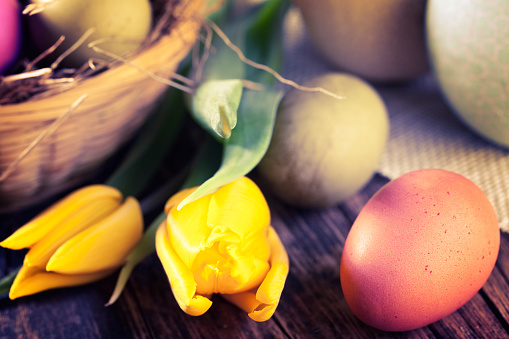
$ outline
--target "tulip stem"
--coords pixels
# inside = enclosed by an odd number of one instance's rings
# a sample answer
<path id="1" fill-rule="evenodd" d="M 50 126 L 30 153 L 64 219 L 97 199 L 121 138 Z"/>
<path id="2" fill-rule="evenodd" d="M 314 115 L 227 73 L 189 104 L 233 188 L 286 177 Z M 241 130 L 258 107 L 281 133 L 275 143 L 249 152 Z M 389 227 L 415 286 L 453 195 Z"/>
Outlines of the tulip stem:
<path id="1" fill-rule="evenodd" d="M 132 272 L 137 265 L 155 251 L 155 234 L 159 226 L 166 219 L 166 215 L 163 211 L 151 224 L 146 231 L 142 239 L 128 256 L 124 265 L 120 271 L 114 290 L 109 300 L 105 306 L 111 306 L 120 296 L 127 283 L 128 280 Z"/>
<path id="2" fill-rule="evenodd" d="M 133 146 L 121 164 L 104 184 L 115 187 L 121 191 L 126 197 L 131 196 L 138 197 L 146 187 L 160 165 L 168 151 L 174 143 L 184 121 L 186 114 L 182 94 L 174 89 L 169 89 L 154 115 L 145 125 L 138 136 Z"/>
<path id="3" fill-rule="evenodd" d="M 172 195 L 176 192 L 177 188 L 181 185 L 184 180 L 190 169 L 190 165 L 188 164 L 182 169 L 172 178 L 166 182 L 161 185 L 158 189 L 145 197 L 140 201 L 140 205 L 143 215 L 147 215 L 151 213 L 156 210 L 159 210 L 164 207 L 164 202 Z"/>
<path id="4" fill-rule="evenodd" d="M 181 183 L 181 189 L 200 185 L 202 183 L 212 176 L 219 166 L 221 157 L 221 145 L 212 138 L 208 137 L 200 150 L 197 154 L 190 168 L 184 170 L 179 173 L 179 177 L 169 182 L 151 196 L 147 197 L 148 201 L 142 201 L 141 204 L 144 211 L 154 205 L 163 196 L 169 198 L 169 193 L 173 187 L 173 194 L 176 189 L 176 183 Z M 109 300 L 105 306 L 110 306 L 119 298 L 126 285 L 129 278 L 136 265 L 155 252 L 155 235 L 157 230 L 161 223 L 165 221 L 166 217 L 166 213 L 162 211 L 149 226 L 145 232 L 141 240 L 131 252 L 126 259 L 125 263 L 121 269 L 113 292 Z M 180 176 L 186 172 L 187 176 L 183 184 Z"/>
<path id="5" fill-rule="evenodd" d="M 210 178 L 218 169 L 220 165 L 222 153 L 222 145 L 210 136 L 204 141 L 204 144 L 196 156 L 191 166 L 190 172 L 185 181 L 182 185 L 181 189 L 189 188 L 201 185 L 204 182 Z"/>
<path id="6" fill-rule="evenodd" d="M 9 293 L 10 288 L 17 274 L 21 267 L 18 267 L 0 280 L 0 295 L 2 296 L 8 293 Z"/>

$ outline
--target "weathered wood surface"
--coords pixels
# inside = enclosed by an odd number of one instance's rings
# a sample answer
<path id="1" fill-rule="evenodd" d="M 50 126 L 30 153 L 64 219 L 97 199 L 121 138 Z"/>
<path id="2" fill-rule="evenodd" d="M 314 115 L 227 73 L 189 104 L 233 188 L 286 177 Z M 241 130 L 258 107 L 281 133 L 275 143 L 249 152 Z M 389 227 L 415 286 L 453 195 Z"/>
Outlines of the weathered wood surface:
<path id="1" fill-rule="evenodd" d="M 117 303 L 109 307 L 104 306 L 113 288 L 116 277 L 112 276 L 96 283 L 85 286 L 51 291 L 13 301 L 6 299 L 0 300 L 0 338 L 287 338 L 509 338 L 509 235 L 502 234 L 500 254 L 495 268 L 487 283 L 475 297 L 459 310 L 442 320 L 426 327 L 403 333 L 392 333 L 375 330 L 363 324 L 349 310 L 340 288 L 339 265 L 343 246 L 350 227 L 363 205 L 387 180 L 378 174 L 363 190 L 343 204 L 336 207 L 322 210 L 302 210 L 292 208 L 267 195 L 272 212 L 272 223 L 287 248 L 291 263 L 290 273 L 278 308 L 272 319 L 263 323 L 257 323 L 248 318 L 246 314 L 217 296 L 210 310 L 202 317 L 191 317 L 182 312 L 173 298 L 167 279 L 155 254 L 136 268 L 123 294 Z M 4 238 L 31 216 L 29 212 L 0 216 L 0 238 Z M 0 254 L 0 274 L 5 274 L 22 262 L 22 254 L 1 249 Z"/>

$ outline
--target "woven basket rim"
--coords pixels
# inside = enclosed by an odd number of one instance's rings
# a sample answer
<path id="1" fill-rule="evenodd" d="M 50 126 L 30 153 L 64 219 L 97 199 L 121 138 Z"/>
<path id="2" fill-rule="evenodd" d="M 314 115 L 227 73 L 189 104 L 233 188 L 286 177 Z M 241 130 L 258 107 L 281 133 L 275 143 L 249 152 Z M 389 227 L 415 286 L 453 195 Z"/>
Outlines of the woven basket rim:
<path id="1" fill-rule="evenodd" d="M 198 14 L 196 9 L 189 10 L 190 5 L 194 3 L 200 4 L 204 7 L 204 0 L 172 0 L 168 2 L 174 7 L 167 6 L 166 10 L 171 11 L 170 16 L 173 16 L 169 20 L 173 19 L 171 23 L 166 23 L 167 27 L 158 27 L 157 22 L 147 37 L 145 42 L 135 51 L 124 58 L 129 62 L 136 63 L 152 50 L 169 38 L 172 30 L 177 29 L 185 20 L 194 19 L 200 20 L 203 13 Z M 44 90 L 19 101 L 15 102 L 0 104 L 0 119 L 5 107 L 10 107 L 33 101 L 39 101 L 56 96 L 60 93 L 67 91 L 77 86 L 81 86 L 83 83 L 94 82 L 100 83 L 117 72 L 121 72 L 125 69 L 132 66 L 117 60 L 111 60 L 104 70 L 87 77 L 69 77 L 75 81 L 71 84 L 65 84 L 54 90 Z M 31 71 L 42 74 L 50 71 L 49 67 L 43 67 Z M 23 72 L 6 76 L 0 76 L 0 85 L 4 79 L 16 76 L 20 76 L 24 73 Z M 159 31 L 154 31 L 159 28 Z"/>
<path id="2" fill-rule="evenodd" d="M 54 95 L 12 104 L 0 105 L 0 179 L 12 162 L 13 158 L 45 129 L 57 120 L 82 93 L 82 89 L 96 90 L 95 94 L 102 98 L 99 102 L 87 98 L 70 114 L 73 121 L 82 121 L 98 119 L 104 127 L 97 127 L 100 141 L 105 144 L 107 150 L 93 148 L 78 141 L 76 147 L 87 147 L 90 152 L 83 156 L 80 149 L 73 154 L 74 143 L 67 141 L 74 137 L 72 129 L 57 126 L 57 133 L 44 138 L 44 151 L 52 154 L 38 154 L 32 159 L 23 159 L 5 179 L 0 180 L 0 200 L 10 197 L 13 185 L 34 185 L 34 193 L 12 204 L 0 206 L 0 212 L 10 211 L 38 202 L 41 197 L 46 198 L 69 186 L 69 182 L 76 183 L 76 177 L 97 166 L 111 155 L 141 124 L 149 114 L 148 109 L 156 103 L 153 98 L 142 103 L 143 98 L 128 96 L 150 94 L 151 98 L 159 97 L 168 86 L 158 82 L 129 64 L 120 64 L 110 70 L 81 81 L 78 85 Z M 163 72 L 165 77 L 176 70 L 178 64 L 182 61 L 196 41 L 205 9 L 205 0 L 180 0 L 181 19 L 173 27 L 169 34 L 165 34 L 148 48 L 133 56 L 132 62 L 140 64 L 152 72 Z M 102 86 L 112 78 L 118 79 L 118 85 L 112 86 L 119 96 L 118 102 L 109 102 L 108 93 L 104 93 Z M 133 112 L 120 112 L 113 114 L 102 106 L 116 105 L 129 109 L 133 106 Z M 43 175 L 49 175 L 63 181 L 46 183 Z M 127 83 L 132 78 L 138 87 L 133 91 Z M 56 161 L 55 165 L 50 164 L 50 170 L 40 170 L 46 167 L 45 161 Z M 60 99 L 62 103 L 55 108 L 50 106 Z M 84 140 L 92 140 L 92 135 L 84 135 Z M 81 157 L 87 158 L 88 163 L 83 166 Z M 90 132 L 76 130 L 75 133 L 85 134 Z M 60 170 L 72 172 L 60 174 Z M 124 90 L 132 94 L 124 95 Z M 55 193 L 49 193 L 54 187 Z M 145 110 L 140 116 L 140 109 Z M 35 153 L 44 152 L 38 149 Z"/>
<path id="3" fill-rule="evenodd" d="M 77 88 L 90 88 L 99 87 L 114 76 L 118 76 L 120 80 L 124 80 L 121 74 L 141 72 L 128 63 L 117 63 L 112 68 L 88 78 L 77 81 L 74 86 L 70 87 L 49 95 L 42 94 L 34 96 L 24 101 L 6 104 L 0 104 L 0 131 L 2 131 L 2 124 L 10 123 L 9 116 L 19 115 L 31 110 L 36 109 L 41 110 L 48 106 L 53 106 L 52 100 L 67 95 Z M 139 51 L 132 55 L 128 61 L 150 72 L 157 66 L 154 55 L 163 54 L 168 51 L 167 46 L 168 41 L 183 35 L 181 34 L 175 34 L 175 31 L 185 30 L 187 20 L 200 20 L 203 10 L 201 10 L 204 4 L 204 0 L 176 0 L 177 6 L 176 10 L 181 12 L 180 16 L 172 27 L 173 33 L 167 34 L 163 34 L 155 40 L 146 48 Z M 178 53 L 180 51 L 174 51 L 176 57 L 181 59 L 184 57 Z M 192 8 L 188 8 L 192 4 L 200 4 Z M 48 119 L 51 120 L 56 119 L 57 115 Z M 126 83 L 122 83 L 118 86 L 124 86 Z M 75 96 L 76 101 L 79 96 Z M 27 118 L 27 123 L 31 120 Z M 193 40 L 188 43 L 194 43 Z"/>

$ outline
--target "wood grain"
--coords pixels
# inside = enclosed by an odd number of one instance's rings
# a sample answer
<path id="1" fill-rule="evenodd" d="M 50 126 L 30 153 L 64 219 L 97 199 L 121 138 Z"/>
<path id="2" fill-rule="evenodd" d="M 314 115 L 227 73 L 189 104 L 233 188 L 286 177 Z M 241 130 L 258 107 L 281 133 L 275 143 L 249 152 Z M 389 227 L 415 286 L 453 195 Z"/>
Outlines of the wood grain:
<path id="1" fill-rule="evenodd" d="M 367 326 L 357 319 L 349 309 L 341 291 L 339 269 L 341 254 L 350 227 L 367 200 L 389 180 L 377 174 L 364 189 L 339 206 L 320 210 L 295 209 L 266 194 L 272 213 L 272 224 L 286 246 L 291 262 L 290 273 L 278 308 L 272 319 L 263 323 L 255 323 L 245 313 L 218 296 L 214 296 L 212 308 L 201 317 L 191 317 L 181 311 L 174 299 L 166 276 L 156 256 L 152 255 L 136 268 L 121 298 L 112 306 L 104 307 L 114 286 L 116 275 L 96 283 L 84 286 L 50 291 L 12 301 L 5 299 L 0 300 L 0 338 L 7 338 L 503 338 L 508 337 L 509 321 L 509 235 L 502 234 L 500 254 L 495 269 L 484 287 L 462 308 L 440 321 L 417 330 L 399 333 L 383 332 Z M 36 210 L 0 216 L 0 236 L 3 238 L 33 216 Z M 22 262 L 24 253 L 0 249 L 0 271 L 5 274 Z"/>

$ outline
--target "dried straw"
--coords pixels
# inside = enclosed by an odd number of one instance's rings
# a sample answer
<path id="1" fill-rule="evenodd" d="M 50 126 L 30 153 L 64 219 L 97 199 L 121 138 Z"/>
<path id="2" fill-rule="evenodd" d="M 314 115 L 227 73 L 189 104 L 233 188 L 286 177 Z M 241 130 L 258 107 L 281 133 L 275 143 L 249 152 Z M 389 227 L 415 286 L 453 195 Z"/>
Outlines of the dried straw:
<path id="1" fill-rule="evenodd" d="M 61 191 L 82 180 L 100 167 L 108 157 L 127 141 L 146 119 L 154 106 L 168 87 L 186 81 L 179 77 L 175 77 L 175 72 L 181 60 L 187 55 L 197 38 L 205 5 L 203 0 L 164 0 L 165 9 L 145 46 L 135 55 L 127 59 L 116 58 L 109 64 L 92 62 L 80 69 L 71 71 L 63 69 L 57 72 L 56 68 L 34 69 L 34 64 L 28 64 L 26 72 L 0 79 L 0 211 L 10 211 L 39 201 L 43 198 Z M 16 102 L 5 103 L 6 98 L 14 98 Z"/>

